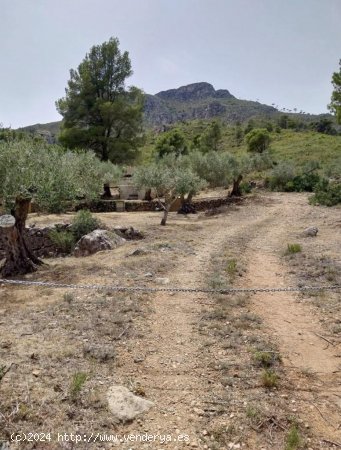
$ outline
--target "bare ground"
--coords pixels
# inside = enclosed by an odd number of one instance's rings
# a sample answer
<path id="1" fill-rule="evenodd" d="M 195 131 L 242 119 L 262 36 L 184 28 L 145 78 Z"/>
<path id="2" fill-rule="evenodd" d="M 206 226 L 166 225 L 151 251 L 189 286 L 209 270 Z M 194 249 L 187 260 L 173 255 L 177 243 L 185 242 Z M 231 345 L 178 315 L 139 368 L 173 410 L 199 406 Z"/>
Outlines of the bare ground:
<path id="1" fill-rule="evenodd" d="M 187 447 L 213 449 L 241 448 L 254 449 L 336 448 L 341 442 L 340 420 L 341 320 L 340 292 L 298 294 L 288 293 L 263 293 L 251 296 L 187 294 L 113 295 L 108 292 L 68 292 L 55 289 L 2 287 L 0 309 L 0 366 L 11 367 L 0 383 L 0 437 L 9 441 L 11 432 L 34 431 L 150 435 L 159 435 L 156 441 L 148 443 L 137 442 L 121 443 L 119 448 L 181 449 Z M 302 284 L 340 284 L 340 209 L 310 207 L 304 194 L 265 194 L 250 197 L 242 206 L 225 208 L 217 216 L 207 217 L 203 214 L 186 218 L 171 214 L 168 227 L 160 227 L 158 213 L 104 214 L 100 217 L 109 227 L 123 222 L 145 231 L 146 239 L 140 242 L 130 242 L 112 252 L 104 252 L 85 259 L 61 258 L 49 262 L 49 266 L 30 278 L 77 283 L 93 283 L 155 286 L 169 278 L 168 286 L 196 287 L 201 286 L 278 287 Z M 155 406 L 146 414 L 130 424 L 116 424 L 106 407 L 106 390 L 114 383 L 123 384 L 136 393 L 153 401 Z M 41 444 L 26 443 L 14 448 L 73 448 L 70 443 L 57 443 L 55 436 L 53 442 Z M 78 395 L 72 394 L 72 380 L 76 373 L 85 373 L 88 378 Z M 32 216 L 30 220 L 39 223 L 69 220 L 69 216 Z M 81 442 L 74 448 L 114 448 L 112 444 Z M 302 231 L 312 224 L 320 229 L 317 238 L 303 237 Z M 300 243 L 303 252 L 285 256 L 287 243 Z M 147 252 L 140 256 L 128 256 L 134 249 L 143 247 Z M 170 435 L 173 442 L 163 444 L 159 441 Z M 103 357 L 100 348 L 105 349 L 110 357 Z"/>

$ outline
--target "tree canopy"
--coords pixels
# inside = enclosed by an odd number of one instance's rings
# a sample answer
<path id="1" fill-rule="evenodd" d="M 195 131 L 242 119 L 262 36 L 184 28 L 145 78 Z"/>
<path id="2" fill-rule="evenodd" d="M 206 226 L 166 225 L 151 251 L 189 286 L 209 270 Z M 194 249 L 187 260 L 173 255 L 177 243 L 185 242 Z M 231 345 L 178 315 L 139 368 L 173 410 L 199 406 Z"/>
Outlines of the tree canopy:
<path id="1" fill-rule="evenodd" d="M 270 141 L 270 135 L 267 129 L 263 128 L 254 128 L 246 134 L 245 138 L 248 148 L 249 151 L 254 152 L 262 153 L 263 152 L 269 147 Z"/>
<path id="2" fill-rule="evenodd" d="M 79 65 L 77 70 L 71 69 L 65 97 L 60 99 L 56 103 L 57 110 L 63 117 L 61 132 L 59 138 L 61 143 L 70 148 L 87 148 L 93 150 L 103 162 L 109 160 L 117 163 L 128 162 L 134 159 L 142 139 L 142 119 L 143 93 L 136 87 L 125 88 L 126 79 L 132 75 L 131 62 L 127 51 L 121 53 L 118 38 L 110 38 L 110 40 L 100 45 L 93 46 Z"/>
<path id="3" fill-rule="evenodd" d="M 48 145 L 45 141 L 36 142 L 30 139 L 8 142 L 0 142 L 0 196 L 5 204 L 11 209 L 17 197 L 33 198 L 42 210 L 57 213 L 63 211 L 67 203 L 82 198 L 90 200 L 98 196 L 101 191 L 101 187 L 104 182 L 117 180 L 120 175 L 120 169 L 111 163 L 105 163 L 100 161 L 93 152 L 80 150 L 75 152 L 67 151 L 57 145 Z"/>
<path id="4" fill-rule="evenodd" d="M 168 154 L 172 153 L 176 156 L 184 155 L 188 152 L 188 148 L 184 134 L 176 128 L 162 134 L 157 141 L 155 148 L 157 155 L 161 158 Z"/>
<path id="5" fill-rule="evenodd" d="M 334 89 L 332 93 L 331 99 L 331 103 L 329 104 L 329 108 L 335 115 L 338 123 L 341 124 L 341 58 L 339 61 L 339 70 L 338 72 L 334 72 L 332 76 L 332 84 Z"/>

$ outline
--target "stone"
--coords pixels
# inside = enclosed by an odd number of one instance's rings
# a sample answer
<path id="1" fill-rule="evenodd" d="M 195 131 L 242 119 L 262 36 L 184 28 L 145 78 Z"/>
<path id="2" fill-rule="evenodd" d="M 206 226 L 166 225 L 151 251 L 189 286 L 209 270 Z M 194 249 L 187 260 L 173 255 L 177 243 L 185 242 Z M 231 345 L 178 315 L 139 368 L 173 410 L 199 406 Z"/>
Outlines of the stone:
<path id="1" fill-rule="evenodd" d="M 105 250 L 111 250 L 121 245 L 125 242 L 125 239 L 117 235 L 106 230 L 97 229 L 86 235 L 81 238 L 77 243 L 74 250 L 74 256 L 78 257 L 87 256 Z"/>
<path id="2" fill-rule="evenodd" d="M 138 248 L 136 249 L 127 256 L 139 256 L 148 254 L 148 251 L 143 248 Z"/>
<path id="3" fill-rule="evenodd" d="M 304 235 L 308 237 L 316 237 L 316 236 L 318 232 L 319 231 L 317 227 L 311 226 L 313 227 L 309 227 L 304 230 Z"/>
<path id="4" fill-rule="evenodd" d="M 144 238 L 144 236 L 139 230 L 135 229 L 131 226 L 126 226 L 116 225 L 113 229 L 114 233 L 115 233 L 119 236 L 128 240 L 139 240 Z"/>
<path id="5" fill-rule="evenodd" d="M 168 278 L 159 277 L 155 278 L 155 281 L 156 283 L 164 285 L 169 284 L 170 281 L 169 278 Z"/>
<path id="6" fill-rule="evenodd" d="M 84 344 L 83 348 L 83 352 L 84 356 L 89 356 L 102 362 L 105 362 L 109 360 L 114 360 L 116 356 L 116 353 L 114 347 L 110 344 Z"/>
<path id="7" fill-rule="evenodd" d="M 107 395 L 108 407 L 115 419 L 121 422 L 128 422 L 134 420 L 138 416 L 148 411 L 155 403 L 135 395 L 131 392 L 125 387 L 120 385 L 114 385 L 108 390 Z"/>

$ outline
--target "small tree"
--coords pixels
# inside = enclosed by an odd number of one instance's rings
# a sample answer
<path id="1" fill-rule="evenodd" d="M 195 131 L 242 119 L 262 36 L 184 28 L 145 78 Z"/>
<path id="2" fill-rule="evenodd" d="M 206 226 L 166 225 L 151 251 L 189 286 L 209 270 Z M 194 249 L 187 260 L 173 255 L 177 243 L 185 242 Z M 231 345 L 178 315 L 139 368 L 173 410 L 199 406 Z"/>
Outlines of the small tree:
<path id="1" fill-rule="evenodd" d="M 3 276 L 10 276 L 32 272 L 37 269 L 41 262 L 31 251 L 24 237 L 24 229 L 32 197 L 41 209 L 50 212 L 62 212 L 70 202 L 83 198 L 89 200 L 97 197 L 103 182 L 102 164 L 93 152 L 68 152 L 57 146 L 49 146 L 43 142 L 36 143 L 29 140 L 0 142 L 0 196 L 7 210 L 13 217 L 13 224 L 10 220 L 6 220 L 4 229 L 7 238 L 6 259 L 1 269 Z M 113 178 L 118 170 L 112 165 Z M 109 166 L 104 172 L 108 172 Z"/>
<path id="2" fill-rule="evenodd" d="M 153 164 L 148 166 L 142 167 L 137 170 L 134 175 L 134 182 L 137 186 L 155 190 L 159 203 L 164 212 L 161 222 L 161 225 L 166 225 L 169 211 L 172 205 L 179 196 L 184 197 L 186 194 L 192 197 L 194 195 L 205 186 L 205 182 L 201 179 L 189 169 L 177 167 L 177 168 L 167 166 L 164 164 Z M 160 197 L 164 197 L 164 204 L 163 204 Z"/>
<path id="3" fill-rule="evenodd" d="M 270 135 L 268 131 L 266 129 L 262 128 L 256 128 L 252 130 L 245 136 L 245 139 L 248 147 L 248 151 L 261 153 L 265 151 L 269 146 L 270 142 Z"/>
<path id="4" fill-rule="evenodd" d="M 166 155 L 173 154 L 177 157 L 181 155 L 187 154 L 188 148 L 184 134 L 178 129 L 174 129 L 169 131 L 162 134 L 158 140 L 155 147 L 158 157 L 162 158 Z"/>
<path id="5" fill-rule="evenodd" d="M 221 126 L 218 122 L 214 121 L 208 126 L 208 127 L 205 131 L 200 137 L 199 144 L 199 149 L 204 152 L 215 151 L 219 150 L 218 149 L 219 143 L 220 143 L 222 139 L 222 135 Z"/>
<path id="6" fill-rule="evenodd" d="M 331 103 L 329 104 L 329 108 L 331 112 L 335 114 L 337 122 L 341 125 L 341 58 L 339 61 L 339 70 L 338 72 L 334 72 L 332 76 L 332 82 L 334 90 L 333 90 L 331 98 Z"/>

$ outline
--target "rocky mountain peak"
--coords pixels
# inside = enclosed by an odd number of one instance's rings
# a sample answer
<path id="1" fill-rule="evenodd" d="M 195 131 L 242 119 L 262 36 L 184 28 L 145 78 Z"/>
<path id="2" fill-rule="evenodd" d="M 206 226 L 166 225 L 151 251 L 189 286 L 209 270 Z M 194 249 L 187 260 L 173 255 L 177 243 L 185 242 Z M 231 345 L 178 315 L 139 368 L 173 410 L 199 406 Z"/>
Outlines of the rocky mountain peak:
<path id="1" fill-rule="evenodd" d="M 159 92 L 156 96 L 164 100 L 187 101 L 194 101 L 209 98 L 234 98 L 227 90 L 215 90 L 213 86 L 209 83 L 205 82 L 198 82 L 177 88 Z"/>

